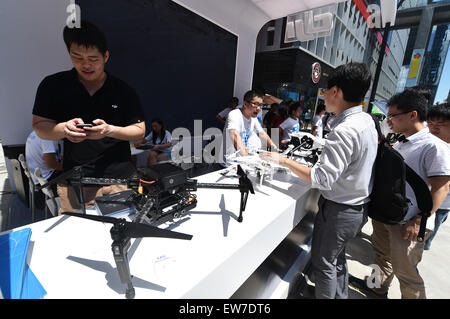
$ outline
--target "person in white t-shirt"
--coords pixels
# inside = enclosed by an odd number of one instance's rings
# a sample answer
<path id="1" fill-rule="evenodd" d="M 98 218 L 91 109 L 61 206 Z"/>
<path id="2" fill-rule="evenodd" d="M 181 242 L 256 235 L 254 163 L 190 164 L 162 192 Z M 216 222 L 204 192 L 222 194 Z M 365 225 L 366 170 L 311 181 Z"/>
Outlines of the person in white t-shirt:
<path id="1" fill-rule="evenodd" d="M 312 130 L 311 134 L 317 137 L 323 138 L 323 124 L 322 119 L 325 113 L 325 105 L 320 103 L 317 107 L 316 111 L 316 115 L 314 117 L 312 121 Z"/>
<path id="2" fill-rule="evenodd" d="M 447 143 L 430 133 L 424 122 L 427 118 L 427 105 L 426 100 L 420 93 L 413 90 L 405 90 L 404 92 L 394 95 L 388 102 L 389 109 L 387 114 L 388 124 L 394 133 L 401 133 L 407 138 L 401 142 L 394 143 L 394 148 L 404 159 L 406 164 L 412 168 L 429 186 L 433 202 L 431 214 L 427 221 L 425 237 L 425 242 L 434 228 L 435 213 L 443 203 L 448 193 L 450 181 L 450 153 Z M 426 299 L 425 283 L 418 272 L 418 265 L 422 258 L 425 243 L 417 241 L 417 236 L 420 228 L 421 218 L 415 195 L 411 187 L 407 183 L 406 188 L 406 197 L 412 201 L 402 224 L 396 225 L 388 225 L 372 220 L 373 231 L 372 238 L 375 254 L 374 263 L 382 270 L 378 272 L 377 280 L 381 285 L 371 290 L 380 295 L 386 295 L 394 276 L 399 280 L 402 299 Z"/>
<path id="3" fill-rule="evenodd" d="M 25 147 L 25 158 L 34 183 L 37 184 L 39 183 L 34 174 L 36 168 L 40 168 L 40 170 L 44 179 L 49 180 L 62 170 L 62 141 L 45 140 L 38 137 L 34 129 L 28 136 Z"/>
<path id="4" fill-rule="evenodd" d="M 449 103 L 446 103 L 435 106 L 429 108 L 427 119 L 428 119 L 428 126 L 430 133 L 436 136 L 445 142 L 450 149 L 450 107 Z M 426 240 L 424 249 L 429 251 L 432 242 L 441 224 L 447 220 L 448 214 L 450 210 L 450 193 L 448 193 L 446 198 L 441 205 L 436 211 L 435 216 L 436 214 L 435 220 L 434 229 L 429 238 Z"/>
<path id="5" fill-rule="evenodd" d="M 237 97 L 233 97 L 230 101 L 229 104 L 230 105 L 216 115 L 216 119 L 223 124 L 225 124 L 227 118 L 229 113 L 236 108 L 239 103 L 239 99 Z"/>
<path id="6" fill-rule="evenodd" d="M 257 118 L 258 115 L 263 105 L 263 95 L 257 91 L 251 90 L 244 95 L 243 107 L 241 109 L 237 108 L 229 113 L 223 132 L 223 139 L 225 151 L 225 158 L 238 152 L 238 156 L 247 156 L 254 153 L 261 148 L 263 144 L 271 147 L 276 150 L 277 148 L 265 131 L 263 129 Z"/>
<path id="7" fill-rule="evenodd" d="M 289 106 L 289 117 L 281 123 L 279 127 L 280 131 L 280 140 L 281 144 L 285 144 L 289 143 L 290 139 L 290 134 L 299 132 L 300 126 L 299 117 L 301 112 L 301 108 L 300 103 L 296 102 L 298 103 L 294 103 Z"/>
<path id="8" fill-rule="evenodd" d="M 171 159 L 172 143 L 172 137 L 169 131 L 165 130 L 163 123 L 161 119 L 156 118 L 151 120 L 152 131 L 142 140 L 134 143 L 137 148 L 142 144 L 151 144 L 152 146 L 147 161 L 147 165 L 149 166 L 158 162 L 167 160 Z"/>

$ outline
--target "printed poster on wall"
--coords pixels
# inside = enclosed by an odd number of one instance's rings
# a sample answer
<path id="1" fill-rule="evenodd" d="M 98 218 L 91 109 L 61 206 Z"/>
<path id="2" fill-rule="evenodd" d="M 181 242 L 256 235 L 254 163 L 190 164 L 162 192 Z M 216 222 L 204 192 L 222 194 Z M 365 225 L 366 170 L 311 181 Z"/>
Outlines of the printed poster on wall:
<path id="1" fill-rule="evenodd" d="M 406 87 L 414 86 L 417 85 L 418 79 L 420 78 L 421 68 L 423 64 L 424 49 L 414 49 L 412 53 L 411 61 L 408 76 L 406 83 Z"/>

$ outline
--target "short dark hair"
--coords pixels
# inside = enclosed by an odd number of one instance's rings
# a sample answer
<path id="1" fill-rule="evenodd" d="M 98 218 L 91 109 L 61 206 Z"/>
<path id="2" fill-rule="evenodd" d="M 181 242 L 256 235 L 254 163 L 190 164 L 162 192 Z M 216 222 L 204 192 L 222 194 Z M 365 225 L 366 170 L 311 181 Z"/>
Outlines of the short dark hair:
<path id="1" fill-rule="evenodd" d="M 427 120 L 450 120 L 450 104 L 448 103 L 442 103 L 442 104 L 431 106 L 428 110 Z"/>
<path id="2" fill-rule="evenodd" d="M 70 29 L 67 25 L 63 31 L 63 38 L 69 52 L 72 43 L 86 47 L 96 47 L 103 56 L 108 49 L 107 41 L 105 35 L 97 26 L 90 22 L 86 20 L 82 20 L 80 28 L 75 27 Z"/>
<path id="3" fill-rule="evenodd" d="M 239 99 L 237 97 L 233 97 L 230 99 L 230 103 L 234 103 L 238 104 L 239 103 Z"/>
<path id="4" fill-rule="evenodd" d="M 405 111 L 403 112 L 417 111 L 420 122 L 424 122 L 427 118 L 427 102 L 424 96 L 420 93 L 418 91 L 409 89 L 410 90 L 405 90 L 401 93 L 398 93 L 391 97 L 387 104 L 388 107 L 396 106 L 400 110 Z"/>
<path id="5" fill-rule="evenodd" d="M 405 90 L 414 90 L 423 95 L 425 99 L 429 102 L 430 102 L 432 94 L 430 89 L 425 87 L 418 86 L 415 86 L 411 87 L 405 88 Z"/>
<path id="6" fill-rule="evenodd" d="M 332 73 L 328 79 L 327 84 L 327 88 L 329 89 L 334 86 L 339 87 L 342 91 L 344 100 L 348 102 L 362 102 L 371 84 L 371 73 L 369 67 L 363 63 L 352 62 L 350 63 L 338 66 Z"/>
<path id="7" fill-rule="evenodd" d="M 317 106 L 316 110 L 316 114 L 318 114 L 323 111 L 325 110 L 325 104 L 321 103 L 320 102 Z"/>
<path id="8" fill-rule="evenodd" d="M 302 107 L 301 106 L 299 102 L 295 102 L 289 106 L 289 116 L 293 115 L 291 114 L 294 113 L 298 108 Z"/>
<path id="9" fill-rule="evenodd" d="M 265 94 L 260 91 L 256 90 L 249 90 L 251 91 L 247 91 L 244 96 L 244 101 L 250 103 L 251 101 L 254 97 L 258 97 L 263 98 Z"/>

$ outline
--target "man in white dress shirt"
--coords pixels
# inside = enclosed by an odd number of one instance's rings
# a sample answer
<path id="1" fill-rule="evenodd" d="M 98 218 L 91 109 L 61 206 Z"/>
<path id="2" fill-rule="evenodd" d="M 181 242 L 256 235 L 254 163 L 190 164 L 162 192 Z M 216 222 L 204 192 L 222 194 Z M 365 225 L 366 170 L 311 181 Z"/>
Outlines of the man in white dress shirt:
<path id="1" fill-rule="evenodd" d="M 324 98 L 327 110 L 336 114 L 318 164 L 310 168 L 274 153 L 268 153 L 261 156 L 266 159 L 277 162 L 286 167 L 302 179 L 312 184 L 312 187 L 320 190 L 319 211 L 316 217 L 313 233 L 311 256 L 315 286 L 315 298 L 342 299 L 348 298 L 348 283 L 349 277 L 345 255 L 345 248 L 348 241 L 356 236 L 367 221 L 369 196 L 373 185 L 372 173 L 378 145 L 378 137 L 373 120 L 369 114 L 363 112 L 361 104 L 371 82 L 371 74 L 367 65 L 360 63 L 349 63 L 338 67 L 329 78 Z"/>

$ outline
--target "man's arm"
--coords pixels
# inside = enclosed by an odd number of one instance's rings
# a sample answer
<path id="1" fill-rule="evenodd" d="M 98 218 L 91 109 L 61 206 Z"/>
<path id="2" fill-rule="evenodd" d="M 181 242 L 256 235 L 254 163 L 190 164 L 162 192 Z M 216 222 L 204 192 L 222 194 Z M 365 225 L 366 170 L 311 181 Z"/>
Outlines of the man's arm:
<path id="1" fill-rule="evenodd" d="M 32 126 L 36 133 L 41 139 L 50 140 L 60 140 L 66 138 L 75 143 L 81 142 L 86 138 L 86 134 L 83 129 L 76 128 L 76 124 L 84 124 L 83 120 L 78 118 L 74 119 L 64 122 L 58 123 L 54 120 L 38 116 L 33 114 Z"/>
<path id="2" fill-rule="evenodd" d="M 226 121 L 218 114 L 217 113 L 216 118 L 217 120 L 223 124 L 225 124 Z"/>
<path id="3" fill-rule="evenodd" d="M 229 129 L 228 132 L 232 138 L 233 144 L 236 150 L 238 150 L 241 156 L 247 156 L 249 155 L 245 147 L 245 145 L 238 131 L 234 129 Z"/>
<path id="4" fill-rule="evenodd" d="M 430 190 L 433 202 L 433 207 L 431 213 L 434 214 L 441 205 L 445 199 L 449 191 L 450 180 L 450 176 L 437 176 L 428 178 L 428 181 L 431 186 L 431 190 Z M 408 240 L 416 241 L 420 229 L 421 217 L 416 219 L 409 221 L 403 226 L 403 239 Z"/>
<path id="5" fill-rule="evenodd" d="M 273 142 L 267 133 L 263 130 L 262 129 L 258 135 L 261 140 L 267 144 L 264 144 L 270 146 L 272 150 L 276 150 L 278 149 L 276 145 Z"/>
<path id="6" fill-rule="evenodd" d="M 265 160 L 276 163 L 287 168 L 300 178 L 308 183 L 312 183 L 311 174 L 311 168 L 309 167 L 287 158 L 280 154 L 272 152 L 268 152 L 266 153 L 260 153 L 260 157 Z"/>
<path id="7" fill-rule="evenodd" d="M 428 180 L 431 186 L 431 190 L 430 190 L 432 197 L 433 201 L 433 205 L 432 214 L 436 212 L 442 204 L 446 197 L 449 191 L 450 183 L 450 177 L 448 176 L 435 176 L 437 177 L 432 177 L 428 178 Z"/>

